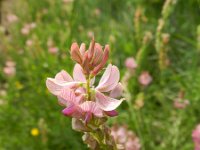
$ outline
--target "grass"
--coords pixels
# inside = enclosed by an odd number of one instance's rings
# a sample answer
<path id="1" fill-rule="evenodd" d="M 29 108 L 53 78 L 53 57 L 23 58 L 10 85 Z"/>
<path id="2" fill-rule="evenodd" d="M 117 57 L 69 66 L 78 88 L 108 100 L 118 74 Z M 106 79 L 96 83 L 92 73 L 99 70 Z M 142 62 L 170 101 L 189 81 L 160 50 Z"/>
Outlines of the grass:
<path id="1" fill-rule="evenodd" d="M 8 23 L 5 18 L 0 26 L 6 30 L 0 32 L 0 90 L 6 90 L 6 95 L 0 97 L 3 103 L 0 107 L 0 150 L 19 149 L 23 150 L 48 149 L 56 149 L 60 150 L 65 149 L 87 149 L 81 140 L 81 135 L 71 129 L 71 119 L 64 117 L 61 113 L 61 108 L 57 103 L 56 98 L 51 95 L 47 90 L 45 84 L 46 77 L 53 77 L 56 73 L 62 69 L 72 72 L 73 66 L 73 62 L 70 60 L 69 51 L 72 41 L 77 41 L 78 43 L 85 42 L 88 46 L 90 39 L 89 34 L 94 33 L 96 41 L 104 45 L 107 43 L 111 45 L 111 56 L 109 61 L 118 66 L 121 72 L 121 76 L 125 75 L 126 69 L 123 65 L 126 58 L 132 56 L 136 58 L 138 51 L 144 46 L 144 53 L 138 73 L 129 80 L 129 90 L 132 97 L 129 106 L 125 101 L 119 109 L 119 116 L 111 120 L 109 124 L 116 123 L 123 123 L 128 124 L 129 128 L 136 132 L 140 139 L 142 144 L 142 150 L 186 150 L 193 149 L 193 144 L 191 136 L 191 132 L 200 121 L 200 111 L 199 107 L 200 97 L 200 71 L 199 52 L 197 37 L 197 27 L 200 23 L 199 19 L 200 7 L 200 2 L 193 0 L 186 2 L 179 0 L 174 7 L 168 17 L 161 33 L 167 33 L 171 36 L 169 42 L 165 46 L 167 49 L 167 57 L 170 63 L 164 70 L 160 70 L 159 65 L 159 53 L 155 49 L 156 31 L 164 2 L 161 0 L 129 0 L 125 1 L 115 0 L 99 0 L 95 1 L 91 0 L 74 0 L 74 2 L 64 3 L 60 0 L 43 0 L 39 1 L 31 0 L 10 1 L 12 5 L 8 7 L 9 2 L 4 1 L 2 7 L 4 19 L 8 11 L 18 16 L 18 21 L 14 23 Z M 186 99 L 190 100 L 190 105 L 182 110 L 173 108 L 173 100 L 177 98 L 179 91 L 184 91 Z M 137 76 L 144 70 L 149 71 L 153 78 L 153 82 L 146 88 L 142 88 L 138 82 Z M 16 75 L 13 77 L 7 77 L 2 71 L 6 61 L 10 59 L 16 62 Z M 27 35 L 22 35 L 21 30 L 25 23 L 36 22 L 36 27 Z M 137 95 L 142 93 L 144 96 L 144 106 L 138 110 L 133 108 Z M 59 49 L 57 54 L 53 55 L 48 52 L 47 42 L 50 38 Z M 148 43 L 141 43 L 146 31 L 151 32 L 152 36 Z M 139 7 L 141 10 L 141 17 L 138 22 L 134 22 L 135 14 Z M 30 133 L 33 128 L 38 128 L 40 132 L 38 136 L 32 136 Z M 27 46 L 26 40 L 33 40 L 33 46 Z M 136 23 L 140 23 L 138 27 Z"/>

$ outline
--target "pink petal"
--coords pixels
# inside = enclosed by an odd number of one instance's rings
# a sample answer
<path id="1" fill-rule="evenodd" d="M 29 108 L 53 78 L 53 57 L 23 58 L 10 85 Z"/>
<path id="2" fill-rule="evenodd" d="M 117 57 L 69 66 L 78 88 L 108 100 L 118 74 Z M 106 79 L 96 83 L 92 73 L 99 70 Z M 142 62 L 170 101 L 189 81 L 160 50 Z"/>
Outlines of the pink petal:
<path id="1" fill-rule="evenodd" d="M 86 82 L 86 79 L 84 73 L 83 75 L 83 70 L 81 66 L 78 64 L 76 64 L 73 71 L 73 77 L 75 81 Z"/>
<path id="2" fill-rule="evenodd" d="M 95 116 L 99 117 L 103 117 L 103 113 L 101 109 L 99 108 L 95 102 L 89 101 L 85 101 L 87 102 L 82 103 L 80 106 L 84 112 L 90 112 L 94 114 Z"/>
<path id="3" fill-rule="evenodd" d="M 87 112 L 86 115 L 85 120 L 84 120 L 86 124 L 92 119 L 92 113 L 91 112 Z"/>
<path id="4" fill-rule="evenodd" d="M 58 96 L 57 99 L 58 97 L 58 103 L 62 106 L 67 106 L 68 104 L 67 100 L 62 98 Z"/>
<path id="5" fill-rule="evenodd" d="M 62 81 L 73 82 L 73 81 L 72 77 L 65 71 L 64 70 L 60 71 L 60 72 L 56 74 L 55 79 L 58 80 Z"/>
<path id="6" fill-rule="evenodd" d="M 93 57 L 90 63 L 91 65 L 92 63 L 94 67 L 95 66 L 99 64 L 100 63 L 101 63 L 103 56 L 103 52 L 102 47 L 99 43 L 95 43 L 95 45 L 94 49 L 95 49 Z"/>
<path id="7" fill-rule="evenodd" d="M 75 61 L 80 64 L 82 63 L 82 56 L 79 50 L 79 47 L 77 43 L 72 43 L 71 48 L 70 55 L 71 53 L 71 58 Z"/>
<path id="8" fill-rule="evenodd" d="M 75 103 L 76 99 L 74 91 L 70 89 L 66 88 L 64 89 L 62 89 L 59 95 L 59 97 L 69 102 Z"/>
<path id="9" fill-rule="evenodd" d="M 96 102 L 99 107 L 103 110 L 106 111 L 110 111 L 114 110 L 121 104 L 123 100 L 119 100 L 106 96 L 100 92 L 98 91 L 96 91 Z"/>
<path id="10" fill-rule="evenodd" d="M 105 111 L 106 115 L 113 117 L 118 115 L 118 112 L 114 110 L 110 111 Z"/>
<path id="11" fill-rule="evenodd" d="M 118 68 L 115 66 L 111 66 L 113 65 L 109 64 L 100 81 L 98 86 L 95 88 L 99 91 L 102 92 L 108 92 L 114 89 L 117 85 L 119 81 L 120 76 Z"/>
<path id="12" fill-rule="evenodd" d="M 62 110 L 62 113 L 66 116 L 74 117 L 75 118 L 80 119 L 78 118 L 83 118 L 83 117 L 82 113 L 83 114 L 82 110 L 77 106 L 75 105 L 71 105 L 66 108 Z"/>
<path id="13" fill-rule="evenodd" d="M 48 89 L 51 93 L 55 95 L 59 95 L 62 89 L 65 88 L 77 88 L 75 87 L 79 86 L 80 83 L 78 82 L 66 82 L 64 81 L 62 82 L 58 80 L 51 78 L 47 78 L 46 83 L 46 85 Z"/>
<path id="14" fill-rule="evenodd" d="M 74 106 L 69 106 L 71 107 L 68 107 L 62 110 L 62 113 L 66 116 L 71 116 L 76 110 Z"/>
<path id="15" fill-rule="evenodd" d="M 95 44 L 94 38 L 93 38 L 90 44 L 88 52 L 88 59 L 91 60 L 93 56 L 94 52 L 94 48 Z"/>
<path id="16" fill-rule="evenodd" d="M 83 57 L 85 52 L 86 47 L 84 43 L 83 42 L 80 46 L 80 52 Z"/>
<path id="17" fill-rule="evenodd" d="M 119 84 L 111 91 L 109 96 L 113 98 L 117 98 L 121 96 L 123 91 L 123 88 L 121 83 L 117 83 Z"/>

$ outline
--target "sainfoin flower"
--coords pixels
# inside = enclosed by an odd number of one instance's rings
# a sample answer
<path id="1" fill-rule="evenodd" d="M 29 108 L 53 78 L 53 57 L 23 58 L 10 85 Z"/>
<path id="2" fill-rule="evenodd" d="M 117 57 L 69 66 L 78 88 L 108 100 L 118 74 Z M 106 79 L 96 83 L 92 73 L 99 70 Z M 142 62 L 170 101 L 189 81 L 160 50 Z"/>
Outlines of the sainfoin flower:
<path id="1" fill-rule="evenodd" d="M 144 86 L 150 85 L 149 84 L 152 82 L 152 78 L 150 74 L 148 73 L 150 72 L 144 71 L 144 73 L 143 71 L 139 77 L 139 83 Z"/>
<path id="2" fill-rule="evenodd" d="M 192 136 L 195 148 L 193 149 L 196 150 L 200 150 L 200 124 L 198 125 L 197 126 L 194 130 L 193 129 Z"/>
<path id="3" fill-rule="evenodd" d="M 108 58 L 109 51 L 109 47 L 107 44 L 103 52 L 101 45 L 92 41 L 88 50 L 87 51 L 84 43 L 79 47 L 77 43 L 73 43 L 71 47 L 71 56 L 73 60 L 77 62 L 74 68 L 73 73 L 73 78 L 67 72 L 63 70 L 56 74 L 55 78 L 47 78 L 46 83 L 48 90 L 53 94 L 58 97 L 58 102 L 66 108 L 61 112 L 65 115 L 84 120 L 85 123 L 89 122 L 93 118 L 101 118 L 107 116 L 116 116 L 118 113 L 114 110 L 122 103 L 123 99 L 118 100 L 122 93 L 122 85 L 119 83 L 120 75 L 119 71 L 117 67 L 111 64 L 108 65 L 99 82 L 97 86 L 94 85 L 95 81 L 95 77 L 103 68 Z"/>
<path id="4" fill-rule="evenodd" d="M 125 61 L 125 65 L 128 69 L 133 70 L 137 68 L 137 64 L 134 58 L 132 57 L 128 57 Z"/>
<path id="5" fill-rule="evenodd" d="M 10 77 L 10 76 L 14 76 L 16 73 L 16 67 L 14 66 L 16 66 L 15 62 L 14 62 L 10 60 L 8 61 L 6 61 L 5 67 L 3 69 L 4 74 Z"/>

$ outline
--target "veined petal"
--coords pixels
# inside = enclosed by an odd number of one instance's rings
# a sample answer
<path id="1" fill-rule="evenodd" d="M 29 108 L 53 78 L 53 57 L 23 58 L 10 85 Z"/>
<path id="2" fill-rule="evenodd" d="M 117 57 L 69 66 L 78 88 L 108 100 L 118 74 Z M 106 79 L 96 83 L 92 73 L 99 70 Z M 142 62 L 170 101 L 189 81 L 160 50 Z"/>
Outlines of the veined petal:
<path id="1" fill-rule="evenodd" d="M 64 70 L 60 71 L 60 72 L 56 74 L 55 79 L 57 80 L 69 82 L 73 82 L 73 81 L 72 77 L 65 71 Z"/>
<path id="2" fill-rule="evenodd" d="M 121 96 L 123 91 L 123 88 L 121 83 L 118 83 L 116 87 L 111 91 L 109 96 L 113 98 L 117 98 Z"/>
<path id="3" fill-rule="evenodd" d="M 58 96 L 63 88 L 75 88 L 79 86 L 80 82 L 64 82 L 66 81 L 61 82 L 55 79 L 51 78 L 47 78 L 46 83 L 46 85 L 49 91 L 53 94 Z"/>
<path id="4" fill-rule="evenodd" d="M 82 118 L 83 117 L 82 113 L 83 114 L 82 110 L 78 107 L 80 106 L 73 105 L 71 105 L 62 110 L 62 113 L 66 116 L 68 116 L 76 118 Z"/>
<path id="5" fill-rule="evenodd" d="M 111 117 L 117 116 L 118 114 L 118 112 L 114 110 L 110 111 L 105 111 L 105 114 Z"/>
<path id="6" fill-rule="evenodd" d="M 116 66 L 112 66 L 110 63 L 106 69 L 106 70 L 103 75 L 100 81 L 98 86 L 96 88 L 98 91 L 103 92 L 108 92 L 114 89 L 117 85 L 119 81 L 120 77 L 119 71 L 117 67 Z"/>
<path id="7" fill-rule="evenodd" d="M 59 95 L 59 97 L 64 99 L 69 102 L 75 103 L 76 99 L 74 91 L 70 89 L 66 88 L 64 89 L 62 89 Z"/>
<path id="8" fill-rule="evenodd" d="M 83 70 L 81 66 L 78 64 L 76 64 L 73 71 L 73 77 L 75 81 L 86 82 L 86 79 L 84 73 L 83 75 Z"/>
<path id="9" fill-rule="evenodd" d="M 71 116 L 76 110 L 75 106 L 72 106 L 68 107 L 62 110 L 62 113 L 66 116 Z"/>
<path id="10" fill-rule="evenodd" d="M 114 110 L 121 104 L 123 100 L 119 100 L 106 96 L 100 92 L 98 91 L 96 91 L 96 102 L 99 107 L 103 110 L 106 111 L 110 111 Z"/>
<path id="11" fill-rule="evenodd" d="M 91 101 L 87 101 L 83 103 L 80 105 L 80 106 L 84 112 L 89 112 L 93 114 L 98 117 L 103 117 L 103 113 L 101 109 L 99 108 L 95 102 Z"/>

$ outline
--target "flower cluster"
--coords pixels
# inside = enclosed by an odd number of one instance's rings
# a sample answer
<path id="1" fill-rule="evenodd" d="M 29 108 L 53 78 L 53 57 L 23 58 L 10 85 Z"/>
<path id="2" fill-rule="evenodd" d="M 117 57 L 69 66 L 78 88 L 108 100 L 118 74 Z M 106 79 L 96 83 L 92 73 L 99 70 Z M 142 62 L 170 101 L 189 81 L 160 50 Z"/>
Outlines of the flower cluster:
<path id="1" fill-rule="evenodd" d="M 111 64 L 108 65 L 106 69 L 97 86 L 94 85 L 95 81 L 95 77 L 104 67 L 108 59 L 109 55 L 109 47 L 107 44 L 103 50 L 101 45 L 93 40 L 92 41 L 87 51 L 84 43 L 82 43 L 80 47 L 76 42 L 72 44 L 70 53 L 72 58 L 76 63 L 73 72 L 73 78 L 67 72 L 63 70 L 56 74 L 55 78 L 47 78 L 46 83 L 48 90 L 53 94 L 58 97 L 59 103 L 65 107 L 62 112 L 65 116 L 69 116 L 84 121 L 84 123 L 88 123 L 91 119 L 96 118 L 102 118 L 108 116 L 116 116 L 117 112 L 114 110 L 122 103 L 123 99 L 118 100 L 122 93 L 122 85 L 119 83 L 120 75 L 119 71 L 117 67 Z"/>
<path id="2" fill-rule="evenodd" d="M 128 130 L 127 126 L 123 125 L 123 126 L 114 125 L 111 129 L 111 135 L 113 136 L 115 141 L 117 145 L 117 149 L 122 150 L 140 150 L 141 145 L 140 144 L 139 138 L 130 130 Z"/>
<path id="3" fill-rule="evenodd" d="M 198 125 L 197 126 L 194 130 L 193 129 L 192 136 L 195 146 L 194 150 L 195 149 L 196 150 L 200 150 L 200 124 Z"/>

